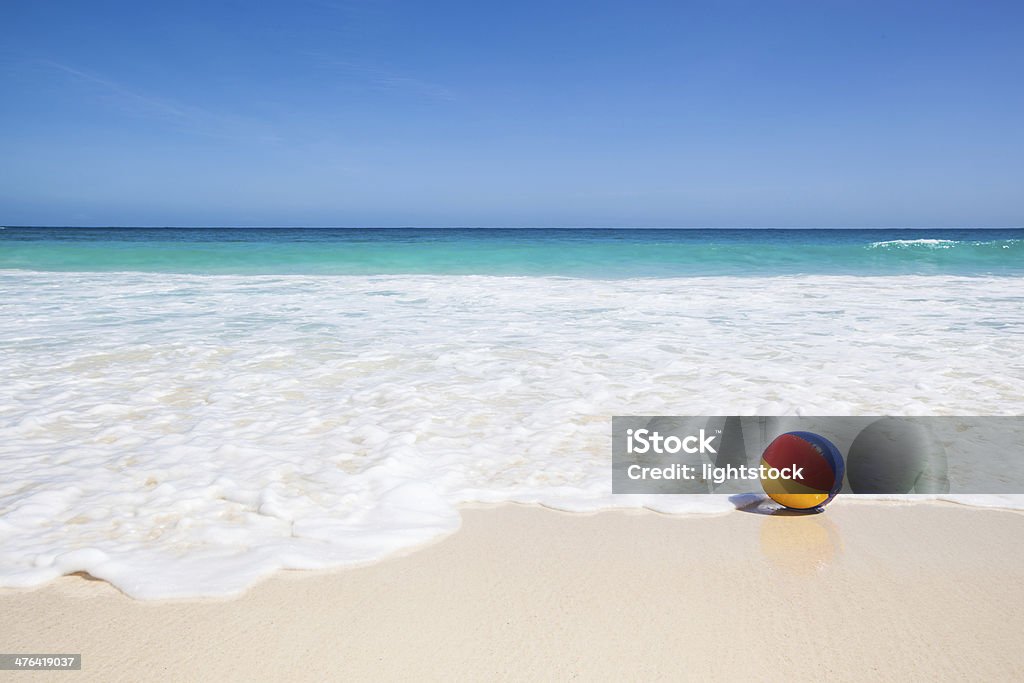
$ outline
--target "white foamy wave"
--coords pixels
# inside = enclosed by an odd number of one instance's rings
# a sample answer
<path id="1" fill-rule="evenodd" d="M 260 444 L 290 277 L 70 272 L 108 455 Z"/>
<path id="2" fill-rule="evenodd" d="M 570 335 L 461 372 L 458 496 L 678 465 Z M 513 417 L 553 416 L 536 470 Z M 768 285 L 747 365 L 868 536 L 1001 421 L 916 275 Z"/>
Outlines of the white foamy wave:
<path id="1" fill-rule="evenodd" d="M 110 581 L 132 597 L 153 598 L 233 594 L 281 568 L 325 568 L 368 562 L 456 530 L 459 503 L 519 501 L 572 510 L 643 506 L 666 512 L 723 512 L 735 507 L 726 496 L 612 496 L 610 492 L 610 416 L 618 414 L 1019 414 L 1024 406 L 1024 312 L 1020 278 L 888 277 L 679 278 L 614 281 L 456 276 L 280 277 L 36 273 L 0 271 L 0 377 L 0 586 L 33 586 L 77 570 Z M 1018 505 L 984 498 L 972 504 Z"/>
<path id="2" fill-rule="evenodd" d="M 956 240 L 940 239 L 912 239 L 908 240 L 891 240 L 874 242 L 869 245 L 869 248 L 896 248 L 923 247 L 939 249 L 948 249 L 960 243 Z"/>

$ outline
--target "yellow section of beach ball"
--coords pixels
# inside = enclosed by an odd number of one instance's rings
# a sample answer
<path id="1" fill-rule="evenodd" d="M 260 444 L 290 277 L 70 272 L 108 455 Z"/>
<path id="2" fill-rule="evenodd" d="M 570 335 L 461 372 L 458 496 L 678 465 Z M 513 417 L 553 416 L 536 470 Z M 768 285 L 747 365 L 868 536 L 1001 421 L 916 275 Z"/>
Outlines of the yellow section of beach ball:
<path id="1" fill-rule="evenodd" d="M 760 482 L 766 494 L 773 500 L 783 506 L 794 509 L 811 509 L 819 506 L 828 499 L 830 495 L 828 491 L 823 492 L 796 481 L 780 478 L 776 479 L 764 478 Z M 768 463 L 762 460 L 762 466 L 769 467 Z"/>

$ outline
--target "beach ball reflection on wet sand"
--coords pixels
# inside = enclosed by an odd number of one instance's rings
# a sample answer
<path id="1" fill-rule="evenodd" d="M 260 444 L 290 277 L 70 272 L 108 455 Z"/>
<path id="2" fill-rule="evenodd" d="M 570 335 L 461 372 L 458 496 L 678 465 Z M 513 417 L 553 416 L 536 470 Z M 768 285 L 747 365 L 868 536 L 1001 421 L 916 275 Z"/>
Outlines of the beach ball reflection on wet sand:
<path id="1" fill-rule="evenodd" d="M 794 576 L 808 576 L 818 573 L 833 564 L 842 553 L 842 542 L 838 530 L 827 515 L 811 515 L 794 513 L 784 509 L 777 509 L 775 514 L 762 517 L 760 528 L 760 544 L 763 557 L 776 569 Z M 783 516 L 787 514 L 800 517 Z"/>
<path id="2" fill-rule="evenodd" d="M 769 444 L 762 456 L 761 465 L 770 468 L 802 468 L 802 478 L 761 478 L 761 484 L 766 494 L 773 500 L 787 508 L 798 510 L 813 510 L 827 505 L 842 487 L 844 468 L 843 458 L 836 447 L 827 439 L 815 433 L 795 431 L 780 435 Z"/>

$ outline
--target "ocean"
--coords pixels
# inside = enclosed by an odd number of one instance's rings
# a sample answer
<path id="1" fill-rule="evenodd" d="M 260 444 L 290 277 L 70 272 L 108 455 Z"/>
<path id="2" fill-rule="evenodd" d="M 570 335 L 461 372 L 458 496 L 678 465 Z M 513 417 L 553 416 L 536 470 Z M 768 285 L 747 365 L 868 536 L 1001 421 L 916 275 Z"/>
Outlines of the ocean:
<path id="1" fill-rule="evenodd" d="M 586 230 L 67 229 L 5 227 L 0 237 L 0 586 L 34 586 L 75 571 L 87 572 L 140 599 L 232 595 L 280 569 L 327 568 L 370 562 L 455 531 L 461 503 L 533 502 L 573 512 L 644 506 L 668 513 L 724 513 L 735 507 L 726 496 L 611 496 L 610 427 L 612 415 L 1003 415 L 1024 413 L 1024 230 Z M 1013 499 L 974 497 L 972 504 L 1024 507 Z"/>
<path id="2" fill-rule="evenodd" d="M 0 232 L 0 268 L 51 271 L 122 271 L 215 274 L 393 275 L 404 274 L 511 276 L 553 276 L 602 279 L 606 278 L 823 274 L 869 275 L 946 274 L 969 275 L 1019 275 L 1024 273 L 1024 229 L 863 230 L 625 229 L 436 229 L 24 228 L 8 227 Z"/>

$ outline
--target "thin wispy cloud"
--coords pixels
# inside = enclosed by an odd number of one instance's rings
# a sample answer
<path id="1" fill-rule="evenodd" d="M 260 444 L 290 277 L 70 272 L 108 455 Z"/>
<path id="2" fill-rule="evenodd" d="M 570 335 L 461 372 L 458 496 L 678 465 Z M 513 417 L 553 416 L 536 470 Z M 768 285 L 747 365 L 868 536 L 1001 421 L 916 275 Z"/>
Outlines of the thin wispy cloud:
<path id="1" fill-rule="evenodd" d="M 281 140 L 268 124 L 245 116 L 212 111 L 206 108 L 149 93 L 126 85 L 104 75 L 52 60 L 39 60 L 39 64 L 94 89 L 95 94 L 108 106 L 126 115 L 158 122 L 183 132 L 215 138 L 264 142 L 276 142 Z"/>

